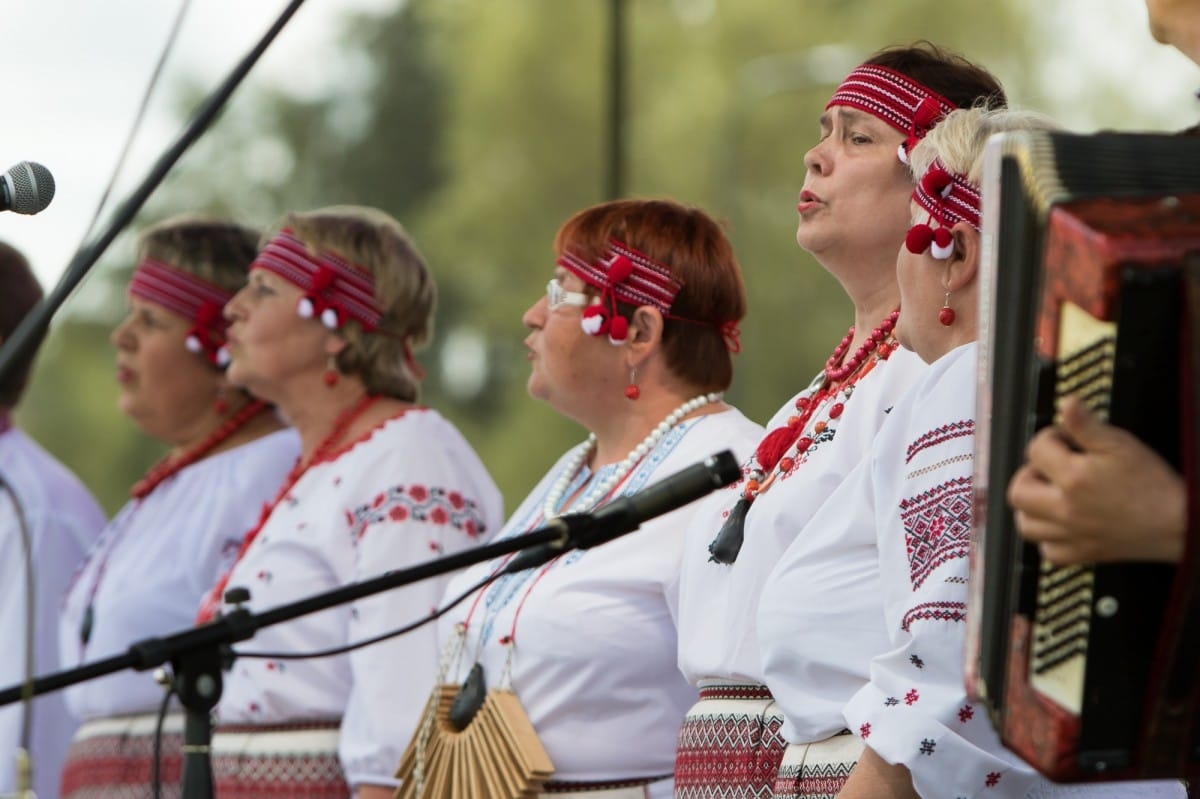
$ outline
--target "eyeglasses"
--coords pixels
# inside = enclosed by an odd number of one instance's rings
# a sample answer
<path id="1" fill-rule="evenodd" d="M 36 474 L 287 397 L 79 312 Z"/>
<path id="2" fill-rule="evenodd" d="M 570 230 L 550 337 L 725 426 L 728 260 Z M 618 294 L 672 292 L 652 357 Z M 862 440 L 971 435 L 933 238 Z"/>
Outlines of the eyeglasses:
<path id="1" fill-rule="evenodd" d="M 546 285 L 546 294 L 550 311 L 566 305 L 585 307 L 591 303 L 591 297 L 583 293 L 566 290 L 557 279 L 551 279 Z"/>

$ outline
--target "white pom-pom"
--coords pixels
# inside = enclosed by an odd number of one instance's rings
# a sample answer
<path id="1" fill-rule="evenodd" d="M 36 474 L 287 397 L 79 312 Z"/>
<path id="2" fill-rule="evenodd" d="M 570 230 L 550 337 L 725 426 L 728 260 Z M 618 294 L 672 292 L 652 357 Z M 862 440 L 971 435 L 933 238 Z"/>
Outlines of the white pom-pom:
<path id="1" fill-rule="evenodd" d="M 897 147 L 897 157 L 902 164 L 908 165 L 909 163 L 907 151 L 903 142 Z"/>
<path id="2" fill-rule="evenodd" d="M 595 315 L 581 317 L 581 326 L 584 332 L 591 336 L 598 335 L 605 321 L 602 315 L 597 314 Z"/>
<path id="3" fill-rule="evenodd" d="M 303 297 L 298 301 L 297 310 L 298 315 L 302 318 L 308 319 L 314 317 L 315 309 L 312 300 L 308 297 Z"/>
<path id="4" fill-rule="evenodd" d="M 203 351 L 203 346 L 199 338 L 195 334 L 191 335 L 188 335 L 185 341 L 185 346 L 188 351 L 194 354 L 201 354 Z"/>
<path id="5" fill-rule="evenodd" d="M 320 318 L 321 323 L 330 330 L 337 330 L 340 326 L 340 319 L 337 310 L 333 308 L 327 308 L 322 311 Z"/>
<path id="6" fill-rule="evenodd" d="M 944 247 L 937 244 L 936 241 L 931 244 L 931 253 L 934 258 L 940 260 L 945 260 L 951 257 L 954 253 L 955 249 L 952 238 Z"/>
<path id="7" fill-rule="evenodd" d="M 215 362 L 217 366 L 223 368 L 228 366 L 231 360 L 228 350 L 223 346 L 217 350 L 215 357 Z"/>

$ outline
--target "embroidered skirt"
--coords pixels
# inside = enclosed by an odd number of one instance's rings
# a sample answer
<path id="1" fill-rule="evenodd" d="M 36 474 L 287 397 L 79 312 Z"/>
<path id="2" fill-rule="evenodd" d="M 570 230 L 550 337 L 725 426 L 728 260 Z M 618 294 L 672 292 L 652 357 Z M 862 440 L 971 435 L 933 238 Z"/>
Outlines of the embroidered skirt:
<path id="1" fill-rule="evenodd" d="M 76 731 L 63 766 L 59 796 L 63 799 L 149 799 L 153 794 L 151 781 L 153 770 L 154 740 L 158 714 L 145 714 L 98 719 L 86 722 Z M 183 724 L 183 714 L 171 713 L 164 720 L 159 763 L 159 776 L 162 799 L 178 799 L 181 795 Z"/>
<path id="2" fill-rule="evenodd" d="M 339 721 L 253 726 L 229 725 L 219 727 L 213 736 L 212 759 L 215 794 L 218 799 L 344 799 L 351 794 L 338 759 Z"/>
<path id="3" fill-rule="evenodd" d="M 775 783 L 775 799 L 836 799 L 863 750 L 863 742 L 847 730 L 822 741 L 809 744 L 790 744 L 784 753 Z"/>
<path id="4" fill-rule="evenodd" d="M 786 743 L 779 732 L 784 719 L 767 688 L 757 685 L 718 684 L 700 687 L 700 700 L 687 714 L 679 735 L 675 767 L 675 799 L 757 799 L 771 797 L 779 766 Z"/>

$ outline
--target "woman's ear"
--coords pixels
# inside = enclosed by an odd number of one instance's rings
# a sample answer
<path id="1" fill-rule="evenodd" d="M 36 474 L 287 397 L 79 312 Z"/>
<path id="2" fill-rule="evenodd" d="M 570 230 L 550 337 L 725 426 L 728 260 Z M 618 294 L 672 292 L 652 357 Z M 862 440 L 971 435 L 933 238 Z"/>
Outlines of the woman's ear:
<path id="1" fill-rule="evenodd" d="M 626 343 L 633 351 L 639 361 L 652 350 L 658 346 L 661 341 L 664 323 L 664 319 L 658 310 L 649 306 L 638 307 L 631 318 Z"/>
<path id="2" fill-rule="evenodd" d="M 324 351 L 327 356 L 337 356 L 346 348 L 347 344 L 346 340 L 339 334 L 331 331 L 326 336 L 324 347 Z"/>
<path id="3" fill-rule="evenodd" d="M 958 291 L 972 284 L 977 277 L 981 252 L 981 233 L 968 223 L 958 222 L 950 229 L 954 240 L 954 253 L 948 261 L 944 286 L 947 291 Z"/>

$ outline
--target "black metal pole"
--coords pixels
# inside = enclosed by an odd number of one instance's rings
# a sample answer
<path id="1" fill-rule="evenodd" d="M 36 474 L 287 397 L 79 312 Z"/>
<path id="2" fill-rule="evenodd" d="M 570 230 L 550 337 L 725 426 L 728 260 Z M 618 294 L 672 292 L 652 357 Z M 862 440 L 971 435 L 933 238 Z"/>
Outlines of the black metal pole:
<path id="1" fill-rule="evenodd" d="M 610 0 L 609 10 L 608 85 L 608 151 L 606 185 L 606 195 L 608 199 L 618 199 L 624 195 L 625 164 L 626 156 L 625 147 L 626 87 L 626 43 L 625 0 Z"/>

